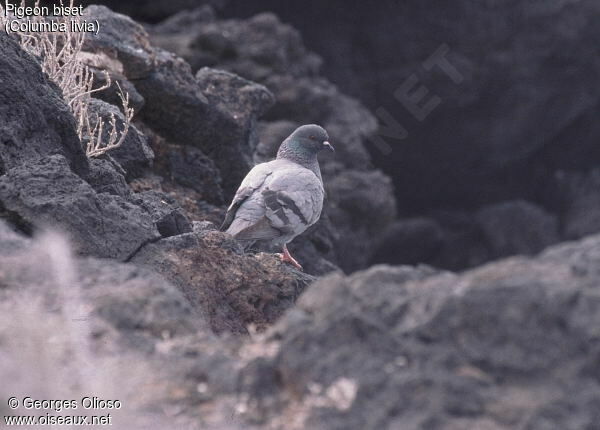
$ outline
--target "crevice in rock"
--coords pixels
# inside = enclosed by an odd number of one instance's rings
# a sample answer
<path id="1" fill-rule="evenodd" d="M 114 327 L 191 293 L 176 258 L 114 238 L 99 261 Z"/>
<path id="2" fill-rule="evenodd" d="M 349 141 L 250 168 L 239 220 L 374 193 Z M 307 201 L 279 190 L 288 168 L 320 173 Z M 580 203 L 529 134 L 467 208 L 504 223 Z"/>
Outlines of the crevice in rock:
<path id="1" fill-rule="evenodd" d="M 128 256 L 122 261 L 125 263 L 129 263 L 144 247 L 148 245 L 153 244 L 165 238 L 161 236 L 158 236 L 160 237 L 150 239 L 146 241 L 141 244 Z"/>
<path id="2" fill-rule="evenodd" d="M 14 230 L 23 234 L 29 237 L 33 235 L 35 228 L 33 224 L 25 219 L 20 215 L 16 212 L 6 209 L 0 200 L 0 220 L 6 221 Z"/>

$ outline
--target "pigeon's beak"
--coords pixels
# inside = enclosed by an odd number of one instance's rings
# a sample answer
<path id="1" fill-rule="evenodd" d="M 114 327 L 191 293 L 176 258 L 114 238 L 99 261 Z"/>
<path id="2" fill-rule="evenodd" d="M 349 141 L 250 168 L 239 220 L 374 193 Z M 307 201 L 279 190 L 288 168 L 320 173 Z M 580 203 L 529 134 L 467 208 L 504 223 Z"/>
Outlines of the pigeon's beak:
<path id="1" fill-rule="evenodd" d="M 332 152 L 336 152 L 335 151 L 332 145 L 327 141 L 325 141 L 324 143 L 323 141 L 323 146 L 328 149 Z"/>

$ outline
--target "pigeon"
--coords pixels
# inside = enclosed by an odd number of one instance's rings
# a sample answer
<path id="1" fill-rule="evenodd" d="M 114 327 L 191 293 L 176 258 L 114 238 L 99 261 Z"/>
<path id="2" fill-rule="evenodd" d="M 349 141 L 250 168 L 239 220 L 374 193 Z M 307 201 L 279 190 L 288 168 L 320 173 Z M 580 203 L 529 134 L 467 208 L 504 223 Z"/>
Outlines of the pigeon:
<path id="1" fill-rule="evenodd" d="M 301 265 L 292 257 L 287 248 L 287 244 L 319 220 L 323 206 L 324 190 L 317 154 L 324 149 L 334 151 L 326 131 L 318 125 L 311 124 L 298 127 L 280 146 L 275 160 L 256 165 L 245 177 L 235 195 L 227 211 L 221 230 L 229 233 L 247 248 L 260 240 L 282 248 L 281 261 L 289 263 L 302 271 Z"/>

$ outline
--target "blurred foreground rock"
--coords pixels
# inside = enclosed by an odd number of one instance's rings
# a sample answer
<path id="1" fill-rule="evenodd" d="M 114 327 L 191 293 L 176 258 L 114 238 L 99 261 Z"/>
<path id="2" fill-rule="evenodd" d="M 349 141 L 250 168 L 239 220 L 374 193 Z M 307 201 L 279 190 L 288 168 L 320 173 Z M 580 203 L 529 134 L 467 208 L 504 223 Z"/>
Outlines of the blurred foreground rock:
<path id="1" fill-rule="evenodd" d="M 600 236 L 551 248 L 536 259 L 511 258 L 457 276 L 423 267 L 412 268 L 379 266 L 347 277 L 334 275 L 317 282 L 302 296 L 297 309 L 290 311 L 262 344 L 277 353 L 258 358 L 245 369 L 243 380 L 248 391 L 248 415 L 268 428 L 363 429 L 569 429 L 596 428 L 599 417 L 600 384 L 598 380 L 597 309 L 600 304 L 596 290 L 600 273 Z"/>
<path id="2" fill-rule="evenodd" d="M 85 396 L 121 400 L 122 410 L 111 410 L 113 427 L 119 429 L 154 429 L 171 427 L 196 429 L 205 428 L 208 414 L 197 409 L 212 403 L 217 388 L 224 399 L 235 392 L 235 374 L 232 361 L 223 344 L 213 337 L 208 326 L 177 289 L 152 271 L 106 259 L 74 258 L 64 237 L 53 233 L 42 234 L 35 242 L 12 232 L 4 223 L 0 223 L 0 345 L 3 352 L 0 356 L 0 396 L 77 399 L 79 404 L 78 415 L 88 414 L 81 407 L 80 399 Z M 0 414 L 9 415 L 16 413 L 2 404 Z M 211 387 L 209 392 L 198 387 Z"/>

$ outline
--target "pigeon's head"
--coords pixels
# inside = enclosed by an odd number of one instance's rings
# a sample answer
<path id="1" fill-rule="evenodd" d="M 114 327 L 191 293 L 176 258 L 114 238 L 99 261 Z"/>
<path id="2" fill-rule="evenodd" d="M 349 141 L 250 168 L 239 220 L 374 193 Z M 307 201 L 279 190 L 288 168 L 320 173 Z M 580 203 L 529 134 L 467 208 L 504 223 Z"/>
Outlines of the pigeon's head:
<path id="1" fill-rule="evenodd" d="M 299 126 L 286 140 L 287 145 L 293 150 L 303 155 L 315 155 L 323 149 L 334 151 L 333 147 L 328 141 L 329 137 L 324 128 L 314 124 Z"/>

